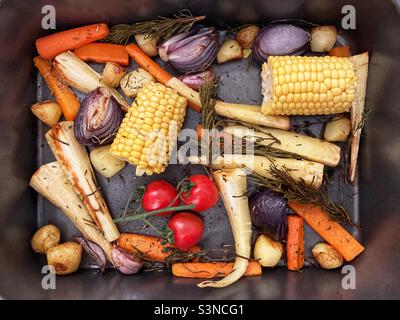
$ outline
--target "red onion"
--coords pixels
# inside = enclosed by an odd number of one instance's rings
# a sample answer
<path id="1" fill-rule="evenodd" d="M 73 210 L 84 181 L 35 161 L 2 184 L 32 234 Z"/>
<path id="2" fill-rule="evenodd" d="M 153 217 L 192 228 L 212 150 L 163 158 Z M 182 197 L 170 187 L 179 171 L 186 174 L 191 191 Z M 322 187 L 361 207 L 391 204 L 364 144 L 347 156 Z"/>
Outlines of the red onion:
<path id="1" fill-rule="evenodd" d="M 75 120 L 75 124 L 74 128 L 76 138 L 80 144 L 89 145 L 101 145 L 109 143 L 114 137 L 123 119 L 123 113 L 114 97 L 112 95 L 109 89 L 103 87 L 99 87 L 87 95 L 82 102 L 80 109 Z"/>
<path id="2" fill-rule="evenodd" d="M 179 79 L 189 87 L 193 89 L 198 91 L 200 89 L 201 85 L 208 81 L 212 80 L 214 78 L 214 74 L 212 69 L 210 68 L 208 69 L 203 71 L 199 73 L 184 75 L 182 75 L 178 76 L 178 80 Z"/>
<path id="3" fill-rule="evenodd" d="M 306 31 L 299 27 L 287 24 L 275 24 L 273 25 L 269 25 L 260 30 L 253 45 L 253 51 L 255 56 L 258 61 L 262 62 L 266 61 L 269 55 L 300 55 L 304 53 L 308 45 L 310 38 L 310 34 Z"/>
<path id="4" fill-rule="evenodd" d="M 195 28 L 190 31 L 174 36 L 162 44 L 159 48 L 159 55 L 163 61 L 167 61 L 180 72 L 187 73 L 192 73 L 202 71 L 208 68 L 216 57 L 218 41 L 218 34 L 214 28 L 203 27 L 201 28 Z"/>
<path id="5" fill-rule="evenodd" d="M 113 262 L 113 264 L 117 270 L 126 275 L 135 274 L 139 272 L 143 265 L 143 261 L 142 261 L 131 254 L 117 247 L 115 247 L 114 249 L 113 247 L 111 254 Z"/>
<path id="6" fill-rule="evenodd" d="M 86 239 L 86 238 L 79 236 L 74 236 L 74 241 L 82 245 L 83 248 L 96 263 L 101 271 L 104 271 L 107 262 L 105 254 L 101 247 L 95 243 Z"/>

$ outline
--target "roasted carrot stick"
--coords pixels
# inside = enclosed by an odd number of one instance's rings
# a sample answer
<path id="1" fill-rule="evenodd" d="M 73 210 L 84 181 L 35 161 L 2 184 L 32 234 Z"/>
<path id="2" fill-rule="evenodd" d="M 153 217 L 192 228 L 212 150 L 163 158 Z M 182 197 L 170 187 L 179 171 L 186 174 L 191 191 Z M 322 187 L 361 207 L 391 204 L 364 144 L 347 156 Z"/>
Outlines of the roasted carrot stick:
<path id="1" fill-rule="evenodd" d="M 97 62 L 98 63 L 114 62 L 125 66 L 129 66 L 129 56 L 124 46 L 115 44 L 103 43 L 90 43 L 78 48 L 73 51 L 79 58 L 85 61 Z"/>
<path id="2" fill-rule="evenodd" d="M 66 51 L 75 49 L 79 47 L 87 44 L 101 39 L 107 36 L 109 32 L 108 26 L 103 23 L 99 23 L 63 31 L 39 38 L 36 41 L 36 47 L 38 52 L 40 56 L 47 60 L 54 58 L 58 54 Z"/>
<path id="3" fill-rule="evenodd" d="M 298 271 L 304 266 L 304 226 L 303 219 L 297 216 L 289 216 L 287 221 L 288 225 L 287 244 L 287 267 L 289 270 Z"/>
<path id="4" fill-rule="evenodd" d="M 139 252 L 145 255 L 147 259 L 152 260 L 150 261 L 164 262 L 167 257 L 171 254 L 172 251 L 164 250 L 169 247 L 174 247 L 169 244 L 162 244 L 162 239 L 156 237 L 145 235 L 129 233 L 124 233 L 120 235 L 117 241 L 118 246 L 123 249 L 129 252 Z M 192 253 L 200 252 L 200 247 L 195 246 L 187 250 Z"/>
<path id="5" fill-rule="evenodd" d="M 176 263 L 172 264 L 172 274 L 177 277 L 194 278 L 202 278 L 206 279 L 218 277 L 224 277 L 231 273 L 234 265 L 234 263 L 218 262 L 209 262 L 205 263 L 197 262 L 189 262 L 187 263 Z M 251 261 L 248 265 L 244 276 L 257 276 L 262 274 L 262 268 L 259 262 L 255 261 Z"/>
<path id="6" fill-rule="evenodd" d="M 351 56 L 350 48 L 347 46 L 342 46 L 338 47 L 335 47 L 331 49 L 328 53 L 330 56 L 344 57 L 348 57 Z"/>
<path id="7" fill-rule="evenodd" d="M 36 67 L 39 71 L 43 77 L 56 100 L 59 105 L 66 120 L 74 120 L 80 107 L 80 103 L 78 99 L 72 90 L 57 78 L 52 71 L 50 63 L 41 57 L 37 55 L 33 60 Z"/>
<path id="8" fill-rule="evenodd" d="M 203 139 L 202 138 L 202 132 L 203 128 L 202 124 L 198 124 L 196 127 L 196 133 L 199 140 Z"/>
<path id="9" fill-rule="evenodd" d="M 298 215 L 304 219 L 307 223 L 312 228 L 326 241 L 331 245 L 343 256 L 346 261 L 351 261 L 362 252 L 365 248 L 355 239 L 338 223 L 329 219 L 328 215 L 319 207 L 300 203 L 293 201 L 288 202 L 289 207 L 295 211 Z"/>

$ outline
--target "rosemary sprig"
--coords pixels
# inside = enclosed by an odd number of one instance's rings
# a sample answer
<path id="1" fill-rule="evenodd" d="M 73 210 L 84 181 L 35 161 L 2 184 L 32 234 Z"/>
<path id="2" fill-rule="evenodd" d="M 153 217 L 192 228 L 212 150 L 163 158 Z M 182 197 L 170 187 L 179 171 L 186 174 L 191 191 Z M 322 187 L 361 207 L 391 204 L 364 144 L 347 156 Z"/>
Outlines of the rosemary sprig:
<path id="1" fill-rule="evenodd" d="M 289 170 L 285 168 L 280 169 L 272 162 L 268 171 L 275 180 L 272 180 L 253 173 L 249 178 L 255 185 L 267 187 L 269 189 L 281 193 L 289 200 L 294 200 L 301 203 L 314 205 L 322 208 L 329 216 L 331 220 L 355 226 L 351 219 L 347 210 L 343 206 L 333 202 L 329 197 L 327 193 L 326 186 L 316 189 L 313 188 L 302 179 L 297 181 L 289 174 Z"/>
<path id="2" fill-rule="evenodd" d="M 108 36 L 101 41 L 106 42 L 120 44 L 127 44 L 135 34 L 145 34 L 147 38 L 156 39 L 161 39 L 165 40 L 169 38 L 173 35 L 189 31 L 196 22 L 203 20 L 206 16 L 193 16 L 189 10 L 183 9 L 177 13 L 171 18 L 160 16 L 157 19 L 139 22 L 130 25 L 128 24 L 119 24 L 112 27 Z"/>

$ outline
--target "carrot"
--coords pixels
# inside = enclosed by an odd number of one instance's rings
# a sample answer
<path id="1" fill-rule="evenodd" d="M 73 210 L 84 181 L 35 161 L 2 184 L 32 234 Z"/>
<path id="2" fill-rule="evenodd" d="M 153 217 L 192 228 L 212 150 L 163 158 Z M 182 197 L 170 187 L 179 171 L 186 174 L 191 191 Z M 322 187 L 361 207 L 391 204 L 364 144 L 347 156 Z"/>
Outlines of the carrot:
<path id="1" fill-rule="evenodd" d="M 186 263 L 176 263 L 172 264 L 172 274 L 177 277 L 194 278 L 199 278 L 206 279 L 218 277 L 224 277 L 231 273 L 233 269 L 234 263 L 218 262 L 209 262 L 205 263 L 197 262 L 188 262 Z M 262 274 L 262 268 L 259 262 L 255 261 L 251 261 L 248 265 L 244 276 L 257 276 Z"/>
<path id="2" fill-rule="evenodd" d="M 331 56 L 343 57 L 347 57 L 351 56 L 350 48 L 347 46 L 343 46 L 339 47 L 335 47 L 331 49 L 328 53 Z"/>
<path id="3" fill-rule="evenodd" d="M 138 65 L 147 71 L 158 81 L 165 85 L 169 86 L 169 81 L 174 78 L 175 80 L 180 82 L 180 80 L 176 79 L 148 56 L 137 46 L 134 44 L 130 44 L 125 47 L 128 53 L 135 61 Z M 192 101 L 188 101 L 188 106 L 197 112 L 201 112 L 201 107 Z M 185 90 L 191 91 L 195 91 L 184 85 L 186 84 L 181 83 Z"/>
<path id="4" fill-rule="evenodd" d="M 287 267 L 289 270 L 298 271 L 304 266 L 304 226 L 303 219 L 297 216 L 288 216 L 288 221 L 287 219 L 288 227 L 287 242 L 286 246 L 287 254 Z"/>
<path id="5" fill-rule="evenodd" d="M 39 38 L 36 41 L 36 47 L 38 52 L 41 57 L 47 60 L 54 58 L 58 54 L 66 51 L 75 49 L 82 46 L 101 39 L 107 36 L 109 32 L 108 26 L 103 23 L 99 23 L 63 31 Z"/>
<path id="6" fill-rule="evenodd" d="M 74 120 L 78 112 L 80 106 L 80 102 L 72 90 L 57 78 L 52 71 L 50 63 L 41 57 L 37 55 L 33 60 L 36 67 L 39 71 L 43 77 L 47 84 L 50 90 L 54 96 L 61 109 L 65 119 L 69 121 Z"/>
<path id="7" fill-rule="evenodd" d="M 329 219 L 328 215 L 319 207 L 300 203 L 293 201 L 289 201 L 287 205 L 292 209 L 301 217 L 326 241 L 331 245 L 343 256 L 346 261 L 351 261 L 362 252 L 366 249 L 355 239 L 338 223 Z"/>
<path id="8" fill-rule="evenodd" d="M 203 128 L 202 124 L 198 124 L 196 127 L 196 133 L 199 141 L 200 140 L 202 139 L 202 132 Z"/>
<path id="9" fill-rule="evenodd" d="M 117 241 L 118 246 L 123 249 L 129 252 L 139 252 L 145 255 L 147 259 L 152 260 L 150 261 L 164 262 L 167 257 L 171 254 L 171 251 L 165 250 L 165 249 L 173 246 L 169 244 L 162 244 L 162 239 L 156 237 L 145 235 L 129 233 L 124 233 L 120 235 Z M 200 251 L 200 246 L 194 246 L 187 251 L 195 254 Z"/>
<path id="10" fill-rule="evenodd" d="M 97 62 L 98 63 L 114 62 L 125 66 L 129 66 L 129 56 L 124 46 L 115 44 L 103 43 L 90 43 L 78 48 L 73 51 L 79 58 L 85 61 Z"/>
<path id="11" fill-rule="evenodd" d="M 147 71 L 158 81 L 167 86 L 168 81 L 174 77 L 161 67 L 143 52 L 139 47 L 134 44 L 130 44 L 126 46 L 127 53 L 135 60 L 138 65 Z"/>

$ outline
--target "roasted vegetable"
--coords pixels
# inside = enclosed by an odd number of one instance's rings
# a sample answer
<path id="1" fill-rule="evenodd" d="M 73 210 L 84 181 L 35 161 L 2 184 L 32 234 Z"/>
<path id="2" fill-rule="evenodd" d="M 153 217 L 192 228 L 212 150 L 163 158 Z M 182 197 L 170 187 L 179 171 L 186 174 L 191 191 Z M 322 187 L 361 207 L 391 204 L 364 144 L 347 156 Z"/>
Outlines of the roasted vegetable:
<path id="1" fill-rule="evenodd" d="M 243 54 L 242 49 L 240 45 L 236 40 L 230 39 L 229 40 L 225 40 L 220 47 L 217 54 L 217 62 L 221 64 L 232 60 L 237 60 L 242 58 Z"/>
<path id="2" fill-rule="evenodd" d="M 83 200 L 83 202 L 98 228 L 103 232 L 106 239 L 111 242 L 119 237 L 119 232 L 108 210 L 107 206 L 96 182 L 93 170 L 91 166 L 89 158 L 84 146 L 80 145 L 76 139 L 74 133 L 74 123 L 65 121 L 58 124 L 48 131 L 45 136 L 48 143 L 54 155 L 60 164 L 63 171 L 70 183 L 73 185 L 74 189 Z"/>
<path id="3" fill-rule="evenodd" d="M 82 102 L 80 109 L 76 118 L 74 128 L 75 136 L 79 143 L 85 145 L 103 145 L 112 141 L 123 119 L 123 112 L 119 107 L 117 102 L 112 95 L 109 89 L 103 87 L 99 87 L 87 95 Z"/>
<path id="4" fill-rule="evenodd" d="M 105 63 L 110 62 L 117 63 L 121 65 L 128 66 L 129 64 L 129 56 L 125 49 L 125 47 L 121 45 L 106 43 L 99 43 L 91 43 L 84 46 L 78 48 L 73 51 L 74 54 L 84 61 L 99 63 Z"/>
<path id="5" fill-rule="evenodd" d="M 272 267 L 276 266 L 279 262 L 282 256 L 283 252 L 283 247 L 281 243 L 277 241 L 273 240 L 265 235 L 260 235 L 257 239 L 254 246 L 254 258 L 258 260 L 260 264 L 264 267 Z"/>
<path id="6" fill-rule="evenodd" d="M 268 58 L 268 64 L 264 63 L 262 67 L 262 92 L 264 96 L 262 107 L 262 112 L 269 115 L 307 115 L 330 114 L 340 113 L 348 111 L 355 97 L 355 89 L 357 78 L 354 70 L 354 66 L 349 58 L 331 57 L 329 56 L 315 57 L 284 56 L 280 57 L 272 56 Z"/>
<path id="7" fill-rule="evenodd" d="M 34 251 L 38 253 L 45 254 L 46 254 L 47 250 L 52 247 L 58 244 L 60 240 L 60 232 L 58 228 L 54 225 L 50 224 L 39 228 L 33 236 L 31 240 L 31 246 Z"/>
<path id="8" fill-rule="evenodd" d="M 112 260 L 114 265 L 117 270 L 124 274 L 128 275 L 135 274 L 139 272 L 143 265 L 143 261 L 130 253 L 123 250 L 117 247 L 115 247 L 112 251 Z"/>
<path id="9" fill-rule="evenodd" d="M 55 102 L 48 100 L 44 100 L 46 101 L 41 101 L 31 106 L 31 110 L 34 115 L 42 121 L 49 126 L 52 126 L 56 124 L 60 120 L 61 116 L 62 115 L 60 106 Z"/>
<path id="10" fill-rule="evenodd" d="M 99 245 L 81 236 L 74 236 L 74 241 L 80 244 L 84 250 L 95 262 L 101 271 L 104 271 L 107 262 L 105 253 Z"/>
<path id="11" fill-rule="evenodd" d="M 100 87 L 104 87 L 107 85 L 101 82 L 101 75 L 99 74 L 87 64 L 76 56 L 74 53 L 67 51 L 56 56 L 53 62 L 54 73 L 70 85 L 72 87 L 86 94 Z M 108 87 L 111 93 L 120 105 L 122 109 L 126 111 L 129 109 L 129 105 L 119 92 L 113 88 Z"/>
<path id="12" fill-rule="evenodd" d="M 108 86 L 112 88 L 118 87 L 120 84 L 121 80 L 125 75 L 126 73 L 125 68 L 118 64 L 113 62 L 107 62 L 105 65 L 101 78 L 101 82 Z"/>
<path id="13" fill-rule="evenodd" d="M 136 175 L 159 173 L 164 172 L 169 160 L 169 152 L 176 141 L 176 136 L 179 132 L 182 126 L 184 120 L 186 109 L 186 99 L 180 96 L 173 90 L 159 83 L 150 82 L 143 87 L 139 92 L 135 102 L 126 115 L 111 146 L 111 154 L 116 157 L 132 164 L 136 165 Z"/>
<path id="14" fill-rule="evenodd" d="M 154 57 L 158 55 L 158 51 L 157 47 L 158 39 L 157 37 L 150 37 L 149 35 L 145 34 L 137 34 L 134 36 L 138 45 L 144 53 L 150 57 Z"/>
<path id="15" fill-rule="evenodd" d="M 305 253 L 304 244 L 304 222 L 302 218 L 294 215 L 289 215 L 287 221 L 288 227 L 288 231 L 286 245 L 287 266 L 288 270 L 296 271 L 300 271 L 304 266 L 305 258 L 304 251 Z"/>
<path id="16" fill-rule="evenodd" d="M 255 25 L 250 25 L 240 29 L 236 34 L 235 40 L 236 38 L 236 40 L 240 45 L 243 49 L 248 49 L 252 48 L 254 42 L 258 32 L 261 29 Z"/>
<path id="17" fill-rule="evenodd" d="M 264 188 L 260 188 L 249 197 L 249 206 L 252 224 L 261 232 L 275 240 L 280 241 L 286 239 L 287 229 L 287 215 L 288 213 L 287 202 L 283 195 Z"/>
<path id="18" fill-rule="evenodd" d="M 185 73 L 192 73 L 202 71 L 208 68 L 216 57 L 218 41 L 218 34 L 214 28 L 203 27 L 199 28 L 196 27 L 189 31 L 172 37 L 160 45 L 158 51 L 160 58 L 164 61 L 168 62 L 179 71 Z"/>
<path id="19" fill-rule="evenodd" d="M 239 138 L 244 138 L 253 141 L 257 141 L 258 144 L 268 146 L 274 149 L 290 152 L 301 156 L 306 159 L 334 167 L 338 165 L 340 158 L 340 148 L 335 144 L 307 136 L 284 130 L 256 127 L 255 130 L 242 126 L 224 126 L 224 132 Z"/>
<path id="20" fill-rule="evenodd" d="M 265 27 L 259 31 L 253 45 L 253 50 L 255 57 L 259 62 L 265 62 L 269 56 L 300 55 L 305 52 L 306 48 L 307 48 L 310 37 L 309 33 L 299 27 L 287 24 L 273 24 Z"/>
<path id="21" fill-rule="evenodd" d="M 333 26 L 319 26 L 311 29 L 311 38 L 310 43 L 311 51 L 316 52 L 327 52 L 332 49 L 337 39 L 337 32 L 335 27 Z"/>
<path id="22" fill-rule="evenodd" d="M 111 155 L 110 150 L 110 145 L 105 145 L 107 146 L 102 146 L 94 148 L 90 153 L 90 159 L 93 166 L 95 170 L 96 170 L 102 175 L 107 178 L 111 178 L 112 177 L 125 167 L 126 163 L 118 159 Z"/>
<path id="23" fill-rule="evenodd" d="M 75 242 L 68 242 L 51 247 L 47 252 L 47 264 L 53 266 L 57 275 L 65 275 L 73 273 L 77 271 L 79 267 L 81 260 L 82 250 L 82 246 Z"/>
<path id="24" fill-rule="evenodd" d="M 123 77 L 120 83 L 120 85 L 125 95 L 132 98 L 136 97 L 137 94 L 140 89 L 146 84 L 150 82 L 154 82 L 154 79 L 152 75 L 143 69 L 139 68 L 135 70 L 130 72 Z"/>
<path id="25" fill-rule="evenodd" d="M 330 245 L 326 243 L 317 243 L 312 249 L 312 253 L 314 257 L 322 268 L 327 269 L 334 269 L 340 267 L 343 263 L 343 257 Z"/>
<path id="26" fill-rule="evenodd" d="M 40 167 L 31 178 L 30 185 L 32 187 L 55 206 L 61 209 L 61 210 L 84 236 L 86 238 L 100 246 L 111 263 L 111 252 L 112 246 L 105 238 L 102 232 L 99 230 L 79 196 L 75 193 L 74 189 L 62 171 L 59 162 L 51 162 Z"/>
<path id="27" fill-rule="evenodd" d="M 324 140 L 332 142 L 342 141 L 346 141 L 347 138 L 351 130 L 351 124 L 349 119 L 344 117 L 339 117 L 341 118 L 335 118 L 326 124 L 324 134 Z"/>
<path id="28" fill-rule="evenodd" d="M 187 161 L 192 164 L 198 164 L 207 165 L 215 169 L 247 168 L 252 172 L 254 172 L 259 175 L 270 179 L 274 179 L 267 169 L 269 168 L 272 163 L 279 169 L 286 168 L 288 171 L 291 177 L 298 181 L 302 179 L 309 185 L 317 189 L 320 187 L 323 179 L 323 171 L 324 167 L 322 164 L 305 160 L 301 160 L 286 158 L 279 158 L 270 156 L 266 157 L 260 156 L 256 156 L 249 154 L 244 155 L 240 154 L 225 154 L 215 159 L 214 158 L 211 166 L 208 162 L 207 157 L 189 156 Z"/>
<path id="29" fill-rule="evenodd" d="M 190 88 L 195 90 L 197 91 L 200 89 L 201 85 L 210 80 L 214 79 L 214 74 L 213 70 L 210 68 L 201 72 L 193 74 L 182 75 L 177 78 L 180 80 Z"/>
<path id="30" fill-rule="evenodd" d="M 230 285 L 240 279 L 245 273 L 248 267 L 251 250 L 251 237 L 252 233 L 250 216 L 248 204 L 247 191 L 247 185 L 246 172 L 242 169 L 235 169 L 231 170 L 221 170 L 213 172 L 213 178 L 218 187 L 222 199 L 228 214 L 235 243 L 236 256 L 234 265 L 231 273 L 221 280 L 217 281 L 205 281 L 197 285 L 202 288 L 207 287 L 225 287 Z"/>

